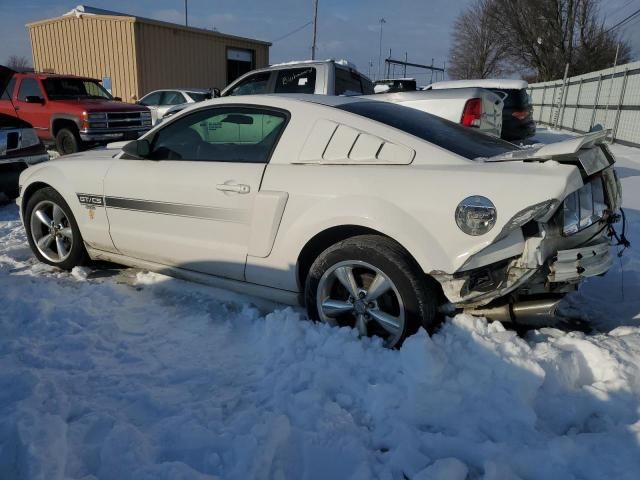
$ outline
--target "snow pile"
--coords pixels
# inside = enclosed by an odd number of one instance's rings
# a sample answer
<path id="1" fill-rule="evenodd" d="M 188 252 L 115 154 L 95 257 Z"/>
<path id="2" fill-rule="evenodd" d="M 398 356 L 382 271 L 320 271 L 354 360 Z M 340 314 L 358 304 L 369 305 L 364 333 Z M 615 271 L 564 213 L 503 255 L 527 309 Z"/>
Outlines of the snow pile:
<path id="1" fill-rule="evenodd" d="M 640 474 L 640 320 L 637 293 L 640 283 L 640 255 L 632 248 L 608 276 L 591 280 L 570 305 L 591 315 L 600 331 L 592 334 L 543 329 L 522 338 L 500 325 L 466 315 L 455 316 L 431 339 L 421 330 L 398 351 L 385 350 L 377 339 L 358 339 L 354 331 L 307 322 L 299 309 L 268 307 L 239 295 L 133 269 L 76 269 L 68 274 L 37 263 L 30 254 L 15 205 L 0 209 L 0 479 L 45 479 L 413 479 L 636 479 Z M 623 184 L 628 194 L 640 178 L 640 155 L 630 149 Z M 626 196 L 632 242 L 640 231 L 640 196 Z M 620 288 L 620 264 L 624 269 L 624 300 Z"/>

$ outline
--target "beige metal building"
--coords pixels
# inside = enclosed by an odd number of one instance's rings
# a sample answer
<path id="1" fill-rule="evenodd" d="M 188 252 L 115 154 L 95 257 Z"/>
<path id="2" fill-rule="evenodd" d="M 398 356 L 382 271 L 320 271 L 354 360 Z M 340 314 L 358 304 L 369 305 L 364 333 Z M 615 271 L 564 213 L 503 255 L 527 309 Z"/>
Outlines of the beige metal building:
<path id="1" fill-rule="evenodd" d="M 150 91 L 162 88 L 222 88 L 239 76 L 250 70 L 268 66 L 270 43 L 262 41 L 228 35 L 213 31 L 195 28 L 84 6 L 79 6 L 63 16 L 27 24 L 32 48 L 34 68 L 38 71 L 88 76 L 103 80 L 103 84 L 114 95 L 126 101 L 141 97 Z"/>

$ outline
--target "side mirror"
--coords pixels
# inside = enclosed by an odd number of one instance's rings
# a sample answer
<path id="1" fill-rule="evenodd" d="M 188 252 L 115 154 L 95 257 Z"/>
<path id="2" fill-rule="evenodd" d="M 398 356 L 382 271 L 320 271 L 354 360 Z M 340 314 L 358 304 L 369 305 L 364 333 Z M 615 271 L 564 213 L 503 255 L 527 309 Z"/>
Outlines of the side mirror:
<path id="1" fill-rule="evenodd" d="M 221 90 L 218 88 L 213 88 L 213 98 L 217 98 L 221 97 Z"/>
<path id="2" fill-rule="evenodd" d="M 31 103 L 44 104 L 45 102 L 44 98 L 39 96 L 34 96 L 27 96 L 25 99 L 27 103 Z"/>
<path id="3" fill-rule="evenodd" d="M 149 156 L 151 149 L 150 142 L 146 139 L 140 139 L 129 142 L 122 147 L 123 152 L 131 158 L 136 159 L 144 159 Z"/>

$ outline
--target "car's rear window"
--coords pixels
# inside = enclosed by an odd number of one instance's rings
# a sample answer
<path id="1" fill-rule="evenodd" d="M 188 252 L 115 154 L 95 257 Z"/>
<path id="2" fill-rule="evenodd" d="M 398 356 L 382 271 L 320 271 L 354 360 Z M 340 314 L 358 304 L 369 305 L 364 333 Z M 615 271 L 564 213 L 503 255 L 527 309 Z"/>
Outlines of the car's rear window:
<path id="1" fill-rule="evenodd" d="M 493 156 L 518 149 L 515 145 L 467 127 L 463 127 L 455 123 L 415 109 L 381 101 L 367 101 L 343 104 L 337 108 L 371 119 L 403 131 L 468 159 Z"/>
<path id="2" fill-rule="evenodd" d="M 493 88 L 489 89 L 497 94 L 502 96 L 501 93 L 505 93 L 508 95 L 504 100 L 504 107 L 507 108 L 526 109 L 529 107 L 530 101 L 528 94 L 525 89 L 501 89 Z"/>

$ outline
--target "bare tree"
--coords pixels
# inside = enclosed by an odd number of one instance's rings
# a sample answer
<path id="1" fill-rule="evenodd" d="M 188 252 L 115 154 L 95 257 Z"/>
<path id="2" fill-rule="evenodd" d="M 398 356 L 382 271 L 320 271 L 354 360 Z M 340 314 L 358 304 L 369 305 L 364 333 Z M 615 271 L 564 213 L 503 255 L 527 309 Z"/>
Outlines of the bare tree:
<path id="1" fill-rule="evenodd" d="M 492 7 L 493 0 L 477 0 L 462 12 L 455 21 L 449 58 L 449 65 L 448 73 L 451 78 L 458 79 L 486 78 L 494 76 L 499 76 L 506 73 L 505 62 L 506 56 L 496 29 L 493 24 L 495 20 L 490 14 Z"/>
<path id="2" fill-rule="evenodd" d="M 26 57 L 22 56 L 15 55 L 11 55 L 8 60 L 6 66 L 12 70 L 20 72 L 26 70 L 30 69 L 30 62 Z"/>
<path id="3" fill-rule="evenodd" d="M 538 0 L 534 2 L 529 0 L 493 0 L 488 6 L 488 14 L 492 19 L 501 40 L 501 46 L 513 66 L 524 71 L 523 76 L 534 73 L 535 77 L 542 81 L 557 79 L 562 77 L 566 64 L 570 65 L 570 74 L 575 75 L 608 67 L 613 64 L 616 48 L 620 45 L 618 63 L 629 61 L 630 47 L 625 41 L 617 38 L 615 33 L 605 29 L 599 13 L 599 0 Z"/>

